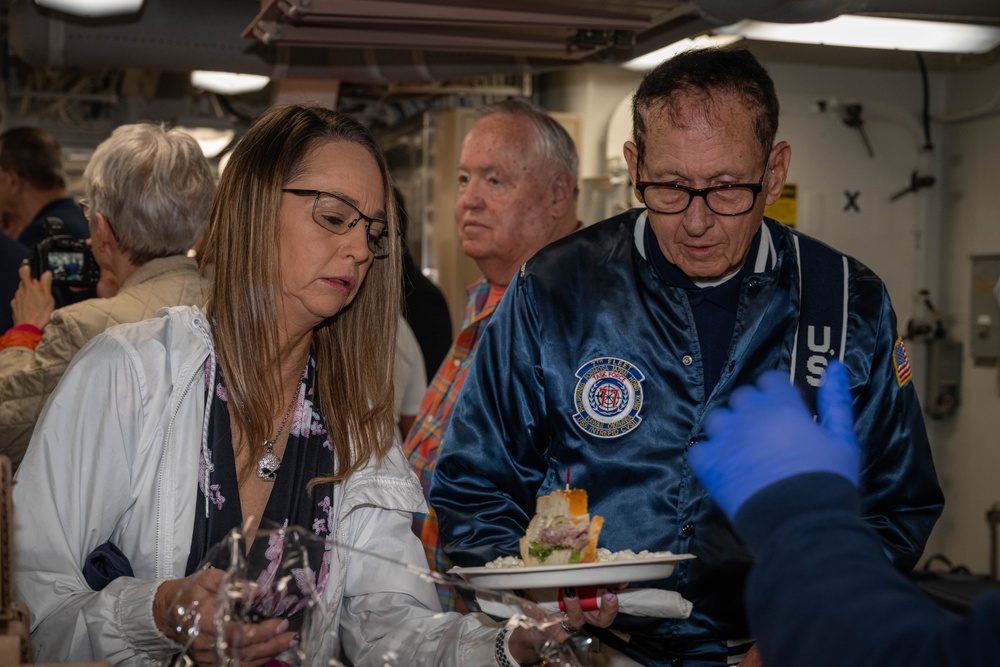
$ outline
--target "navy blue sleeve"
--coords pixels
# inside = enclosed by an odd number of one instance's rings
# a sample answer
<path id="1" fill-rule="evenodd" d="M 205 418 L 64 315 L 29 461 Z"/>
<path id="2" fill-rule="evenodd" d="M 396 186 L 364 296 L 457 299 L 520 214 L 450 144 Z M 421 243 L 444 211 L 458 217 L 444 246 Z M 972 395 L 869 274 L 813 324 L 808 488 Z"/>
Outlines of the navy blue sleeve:
<path id="1" fill-rule="evenodd" d="M 855 291 L 859 293 L 872 292 L 880 298 L 868 298 L 852 307 L 852 317 L 857 321 L 849 328 L 858 338 L 849 341 L 845 362 L 863 381 L 853 388 L 856 423 L 855 432 L 862 451 L 862 514 L 879 535 L 884 552 L 900 571 L 909 571 L 917 564 L 931 531 L 943 508 L 944 499 L 938 483 L 920 405 L 909 373 L 897 372 L 893 357 L 905 349 L 897 331 L 892 305 L 883 284 L 868 271 L 856 280 L 870 283 L 868 287 L 859 285 Z"/>
<path id="2" fill-rule="evenodd" d="M 848 665 L 855 667 L 977 667 L 996 664 L 1000 651 L 1000 594 L 985 594 L 967 617 L 960 618 L 940 608 L 887 560 L 878 536 L 859 516 L 860 505 L 856 490 L 847 480 L 832 474 L 818 473 L 798 476 L 770 486 L 752 497 L 736 515 L 735 526 L 757 557 L 747 583 L 746 602 L 751 628 L 767 667 L 842 667 Z"/>
<path id="3" fill-rule="evenodd" d="M 438 516 L 440 545 L 457 566 L 479 566 L 499 556 L 519 554 L 518 543 L 535 511 L 536 495 L 547 474 L 547 444 L 544 425 L 544 399 L 539 390 L 544 384 L 538 375 L 539 330 L 527 287 L 512 282 L 491 319 L 475 351 L 475 357 L 459 395 L 434 469 L 429 499 Z"/>

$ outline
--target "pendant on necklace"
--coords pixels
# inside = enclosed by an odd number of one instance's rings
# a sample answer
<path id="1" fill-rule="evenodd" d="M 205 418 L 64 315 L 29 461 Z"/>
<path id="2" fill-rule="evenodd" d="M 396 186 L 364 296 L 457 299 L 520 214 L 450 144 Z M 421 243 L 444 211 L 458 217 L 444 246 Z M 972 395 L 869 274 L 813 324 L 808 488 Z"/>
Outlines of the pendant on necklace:
<path id="1" fill-rule="evenodd" d="M 273 453 L 273 443 L 265 440 L 264 445 L 266 452 L 258 459 L 257 466 L 257 475 L 263 480 L 269 482 L 275 481 L 277 471 L 280 467 L 281 463 L 281 459 Z"/>

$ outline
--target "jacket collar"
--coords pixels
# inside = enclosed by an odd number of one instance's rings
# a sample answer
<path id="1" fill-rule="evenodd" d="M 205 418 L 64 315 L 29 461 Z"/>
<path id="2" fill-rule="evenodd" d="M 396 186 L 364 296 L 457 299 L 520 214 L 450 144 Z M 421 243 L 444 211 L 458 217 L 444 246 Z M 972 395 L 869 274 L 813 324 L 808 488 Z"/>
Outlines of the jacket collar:
<path id="1" fill-rule="evenodd" d="M 776 267 L 778 256 L 772 232 L 770 228 L 770 224 L 780 224 L 764 218 L 758 233 L 759 243 L 753 265 L 752 273 L 762 273 L 772 270 Z M 648 262 L 651 261 L 646 252 L 644 240 L 648 224 L 648 211 L 643 210 L 634 223 L 633 236 L 635 246 L 641 257 Z"/>
<path id="2" fill-rule="evenodd" d="M 197 262 L 192 258 L 182 255 L 175 255 L 166 257 L 155 258 L 139 266 L 128 278 L 121 287 L 122 289 L 150 281 L 166 273 L 179 271 L 192 272 L 197 272 Z"/>

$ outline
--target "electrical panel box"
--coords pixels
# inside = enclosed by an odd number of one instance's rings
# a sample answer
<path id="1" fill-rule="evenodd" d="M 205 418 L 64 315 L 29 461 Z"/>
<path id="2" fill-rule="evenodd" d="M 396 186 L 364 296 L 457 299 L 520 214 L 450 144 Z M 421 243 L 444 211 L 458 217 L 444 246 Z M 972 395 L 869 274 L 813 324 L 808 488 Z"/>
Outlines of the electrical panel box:
<path id="1" fill-rule="evenodd" d="M 972 256 L 972 281 L 970 350 L 975 366 L 988 366 L 995 365 L 1000 357 L 1000 310 L 994 288 L 1000 275 L 1000 255 Z"/>
<path id="2" fill-rule="evenodd" d="M 951 415 L 959 404 L 960 396 L 962 361 L 962 346 L 960 342 L 944 338 L 926 340 L 927 355 L 926 360 L 927 367 L 925 396 L 923 402 L 924 412 L 933 419 L 942 419 Z"/>

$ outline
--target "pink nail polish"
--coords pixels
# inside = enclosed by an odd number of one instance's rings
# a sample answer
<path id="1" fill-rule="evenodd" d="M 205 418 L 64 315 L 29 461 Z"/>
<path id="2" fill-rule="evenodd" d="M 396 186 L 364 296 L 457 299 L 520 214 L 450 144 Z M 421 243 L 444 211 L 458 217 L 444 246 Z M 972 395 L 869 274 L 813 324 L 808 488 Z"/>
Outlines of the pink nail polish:
<path id="1" fill-rule="evenodd" d="M 275 628 L 275 634 L 281 634 L 287 631 L 289 627 L 289 622 L 286 618 Z"/>

